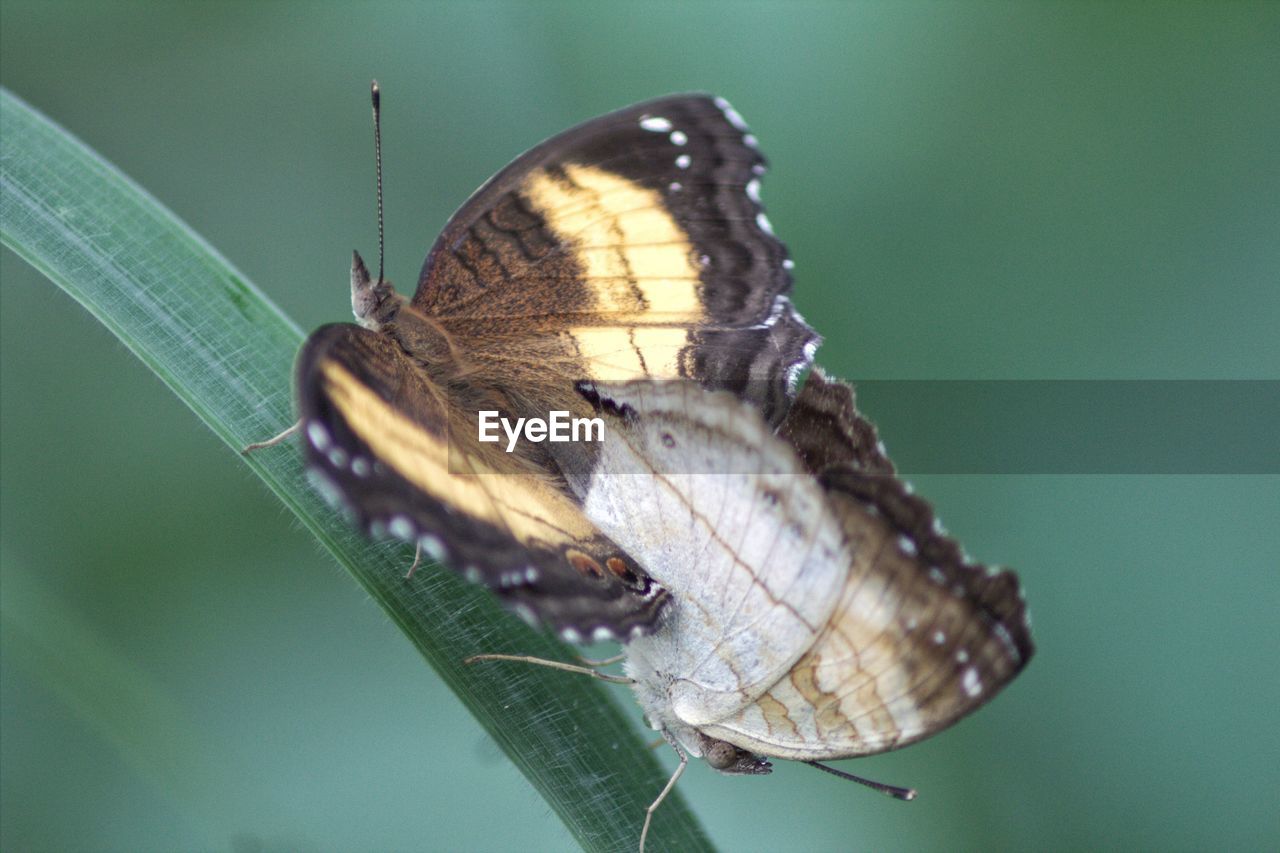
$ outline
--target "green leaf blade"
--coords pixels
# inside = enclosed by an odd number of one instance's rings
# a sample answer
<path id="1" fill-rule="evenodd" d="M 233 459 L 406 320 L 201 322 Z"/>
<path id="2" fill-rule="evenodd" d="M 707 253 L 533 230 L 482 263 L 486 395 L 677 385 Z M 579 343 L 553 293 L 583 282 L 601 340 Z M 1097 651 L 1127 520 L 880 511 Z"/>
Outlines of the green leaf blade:
<path id="1" fill-rule="evenodd" d="M 294 420 L 289 394 L 291 365 L 303 333 L 236 269 L 162 205 L 87 147 L 6 90 L 0 90 L 3 149 L 0 153 L 0 239 L 88 309 L 169 386 L 232 450 L 275 434 Z M 577 840 L 590 850 L 624 850 L 636 847 L 645 810 L 668 776 L 631 728 L 610 690 L 581 676 L 507 664 L 463 666 L 464 657 L 483 652 L 511 652 L 563 660 L 571 651 L 502 611 L 488 593 L 443 570 L 421 569 L 411 585 L 401 579 L 410 558 L 404 547 L 366 542 L 320 501 L 304 480 L 299 454 L 290 445 L 254 453 L 246 462 L 384 609 L 562 819 Z M 706 836 L 675 791 L 655 816 L 650 849 L 710 850 Z M 406 737 L 431 737 L 429 710 L 406 722 Z M 429 836 L 429 818 L 424 814 L 424 840 Z"/>

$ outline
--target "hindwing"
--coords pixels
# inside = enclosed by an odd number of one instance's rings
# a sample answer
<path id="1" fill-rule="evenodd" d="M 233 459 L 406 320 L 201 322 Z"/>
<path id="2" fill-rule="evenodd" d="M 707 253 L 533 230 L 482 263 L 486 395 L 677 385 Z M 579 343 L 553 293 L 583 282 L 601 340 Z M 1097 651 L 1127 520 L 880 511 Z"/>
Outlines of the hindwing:
<path id="1" fill-rule="evenodd" d="M 724 392 L 705 392 L 693 383 L 636 381 L 585 388 L 606 423 L 604 446 L 587 475 L 570 474 L 571 483 L 582 498 L 586 514 L 638 560 L 671 597 L 669 610 L 657 632 L 631 642 L 627 652 L 661 661 L 661 669 L 671 675 L 670 699 L 679 718 L 690 726 L 713 722 L 748 703 L 775 682 L 808 649 L 830 617 L 849 562 L 840 529 L 817 481 L 803 470 L 794 453 L 770 431 L 758 412 Z"/>
<path id="2" fill-rule="evenodd" d="M 879 752 L 907 745 L 945 728 L 988 701 L 1025 667 L 1034 651 L 1025 604 L 1016 574 L 971 563 L 938 523 L 930 505 L 897 478 L 872 425 L 856 408 L 852 387 L 813 370 L 780 431 L 821 481 L 853 557 L 833 614 L 809 650 L 756 703 L 704 730 L 708 734 L 769 755 L 807 760 L 836 759 Z"/>
<path id="3" fill-rule="evenodd" d="M 624 638 L 655 623 L 666 596 L 638 565 L 587 520 L 553 475 L 521 456 L 478 444 L 475 419 L 458 406 L 385 336 L 346 323 L 322 327 L 310 337 L 297 362 L 297 383 L 306 455 L 314 480 L 368 532 L 418 543 L 426 553 L 486 585 L 527 617 L 539 616 L 574 638 Z"/>
<path id="4" fill-rule="evenodd" d="M 628 644 L 630 670 L 649 717 L 677 734 L 684 727 L 756 754 L 804 760 L 845 758 L 897 748 L 939 731 L 988 701 L 1024 667 L 1034 651 L 1017 576 L 970 563 L 936 522 L 931 508 L 896 477 L 870 423 L 857 412 L 851 388 L 816 371 L 801 391 L 778 438 L 769 434 L 758 414 L 729 397 L 691 387 L 636 382 L 584 390 L 609 419 L 608 440 L 589 476 L 570 476 L 589 517 L 640 561 L 671 596 L 666 615 L 655 631 Z M 628 511 L 634 499 L 651 511 L 638 514 Z"/>

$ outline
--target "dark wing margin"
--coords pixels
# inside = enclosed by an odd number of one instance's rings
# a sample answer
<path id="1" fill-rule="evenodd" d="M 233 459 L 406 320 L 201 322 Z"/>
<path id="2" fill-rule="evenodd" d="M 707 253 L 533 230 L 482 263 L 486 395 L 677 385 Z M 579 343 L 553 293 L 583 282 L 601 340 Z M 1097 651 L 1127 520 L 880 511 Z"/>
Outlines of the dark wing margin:
<path id="1" fill-rule="evenodd" d="M 666 593 L 631 560 L 582 518 L 568 500 L 529 508 L 543 515 L 549 533 L 545 540 L 524 530 L 519 537 L 494 504 L 518 499 L 525 479 L 520 473 L 472 476 L 455 473 L 450 464 L 446 403 L 389 338 L 348 323 L 320 327 L 306 341 L 296 363 L 296 382 L 305 456 L 310 474 L 322 493 L 375 539 L 389 536 L 420 545 L 427 555 L 489 588 L 528 621 L 544 620 L 572 641 L 629 637 L 654 626 L 666 601 Z"/>
<path id="2" fill-rule="evenodd" d="M 970 603 L 986 634 L 996 637 L 1010 658 L 1009 669 L 1002 682 L 1007 682 L 1025 666 L 1034 653 L 1026 604 L 1018 577 L 1013 571 L 996 569 L 972 562 L 957 542 L 944 531 L 927 501 L 911 493 L 908 485 L 898 478 L 866 473 L 845 465 L 836 465 L 823 472 L 818 478 L 826 490 L 850 498 L 866 512 L 881 517 L 898 537 L 898 547 L 915 558 L 921 573 L 930 583 L 949 590 L 958 597 Z M 991 690 L 983 701 L 995 693 Z"/>
<path id="3" fill-rule="evenodd" d="M 693 378 L 709 389 L 726 389 L 758 405 L 772 424 L 781 420 L 800 371 L 810 363 L 819 338 L 790 304 L 791 264 L 784 244 L 775 236 L 760 201 L 760 179 L 768 166 L 741 117 L 724 100 L 700 93 L 655 99 L 599 117 L 559 134 L 525 153 L 487 182 L 453 216 L 425 260 L 413 304 L 433 316 L 448 319 L 500 318 L 514 325 L 552 317 L 563 325 L 674 326 L 687 328 L 689 336 L 674 375 L 653 374 L 652 378 Z M 699 307 L 698 315 L 681 318 L 661 309 L 688 300 L 662 295 L 656 282 L 621 257 L 622 276 L 636 294 L 635 310 L 617 312 L 615 300 L 599 298 L 604 286 L 584 258 L 583 248 L 598 253 L 626 247 L 624 235 L 614 245 L 593 238 L 589 247 L 573 245 L 572 235 L 556 231 L 556 217 L 579 223 L 580 199 L 589 198 L 608 206 L 610 193 L 614 201 L 644 198 L 640 207 L 611 213 L 622 218 L 658 208 L 682 233 L 679 255 L 688 261 Z M 555 196 L 567 205 L 548 212 L 530 193 L 531 182 L 565 189 Z M 582 182 L 585 175 L 608 174 L 610 182 Z M 620 196 L 615 179 L 624 181 L 627 192 Z"/>
<path id="4" fill-rule="evenodd" d="M 909 485 L 900 479 L 877 436 L 876 427 L 857 410 L 853 386 L 826 376 L 820 368 L 813 369 L 778 433 L 797 450 L 809 471 L 817 475 L 827 490 L 855 500 L 867 512 L 880 517 L 897 533 L 932 582 L 955 591 L 972 604 L 987 629 L 1001 640 L 1014 662 L 1006 681 L 1023 668 L 1034 653 L 1026 604 L 1018 577 L 1013 571 L 995 569 L 971 561 L 956 541 L 946 534 L 929 503 L 912 492 Z"/>
<path id="5" fill-rule="evenodd" d="M 816 475 L 832 465 L 844 464 L 866 474 L 890 477 L 896 476 L 894 465 L 885 454 L 874 425 L 857 410 L 854 389 L 849 383 L 829 378 L 820 367 L 814 366 L 779 430 L 779 435 L 797 450 L 808 471 Z"/>

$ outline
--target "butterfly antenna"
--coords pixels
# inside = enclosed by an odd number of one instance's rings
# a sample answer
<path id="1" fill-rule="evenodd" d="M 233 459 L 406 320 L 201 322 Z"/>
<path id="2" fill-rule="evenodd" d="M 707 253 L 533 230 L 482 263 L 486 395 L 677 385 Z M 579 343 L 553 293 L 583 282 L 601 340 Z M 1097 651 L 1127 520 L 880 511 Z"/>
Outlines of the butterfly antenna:
<path id="1" fill-rule="evenodd" d="M 917 793 L 915 789 L 899 787 L 877 782 L 860 777 L 814 761 L 809 761 L 804 763 L 849 781 L 856 782 L 894 798 L 905 801 L 916 799 Z"/>
<path id="2" fill-rule="evenodd" d="M 379 269 L 378 284 L 384 280 L 384 235 L 383 210 L 382 165 L 380 123 L 380 87 L 375 78 L 371 85 L 371 97 L 375 135 L 375 153 L 377 188 L 377 209 L 379 256 Z"/>

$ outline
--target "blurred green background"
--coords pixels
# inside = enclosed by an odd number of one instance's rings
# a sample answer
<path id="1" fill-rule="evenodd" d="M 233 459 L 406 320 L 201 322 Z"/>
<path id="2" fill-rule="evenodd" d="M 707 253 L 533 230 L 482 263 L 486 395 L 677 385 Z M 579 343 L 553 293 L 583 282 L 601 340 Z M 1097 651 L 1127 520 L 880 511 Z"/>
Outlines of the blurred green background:
<path id="1" fill-rule="evenodd" d="M 202 234 L 306 328 L 347 317 L 349 250 L 376 251 L 367 81 L 383 83 L 389 276 L 408 289 L 435 234 L 470 191 L 526 146 L 599 112 L 675 90 L 723 93 L 748 118 L 774 166 L 763 188 L 771 219 L 797 260 L 797 304 L 827 338 L 818 359 L 837 375 L 877 378 L 1280 379 L 1280 4 L 568 3 L 4 3 L 0 6 L 0 81 L 110 159 Z M 6 849 L 558 849 L 573 841 L 384 617 L 221 444 L 83 310 L 6 250 L 0 290 L 0 568 L 0 845 Z M 695 765 L 680 787 L 724 849 L 1273 849 L 1280 844 L 1280 630 L 1280 477 L 920 476 L 914 481 L 973 555 L 1020 569 L 1034 617 L 1039 656 L 1005 695 L 955 729 L 906 751 L 843 765 L 854 772 L 921 789 L 917 803 L 895 803 L 801 766 L 781 765 L 771 778 L 727 778 Z M 900 459 L 912 454 L 890 431 L 895 413 L 872 411 Z"/>

